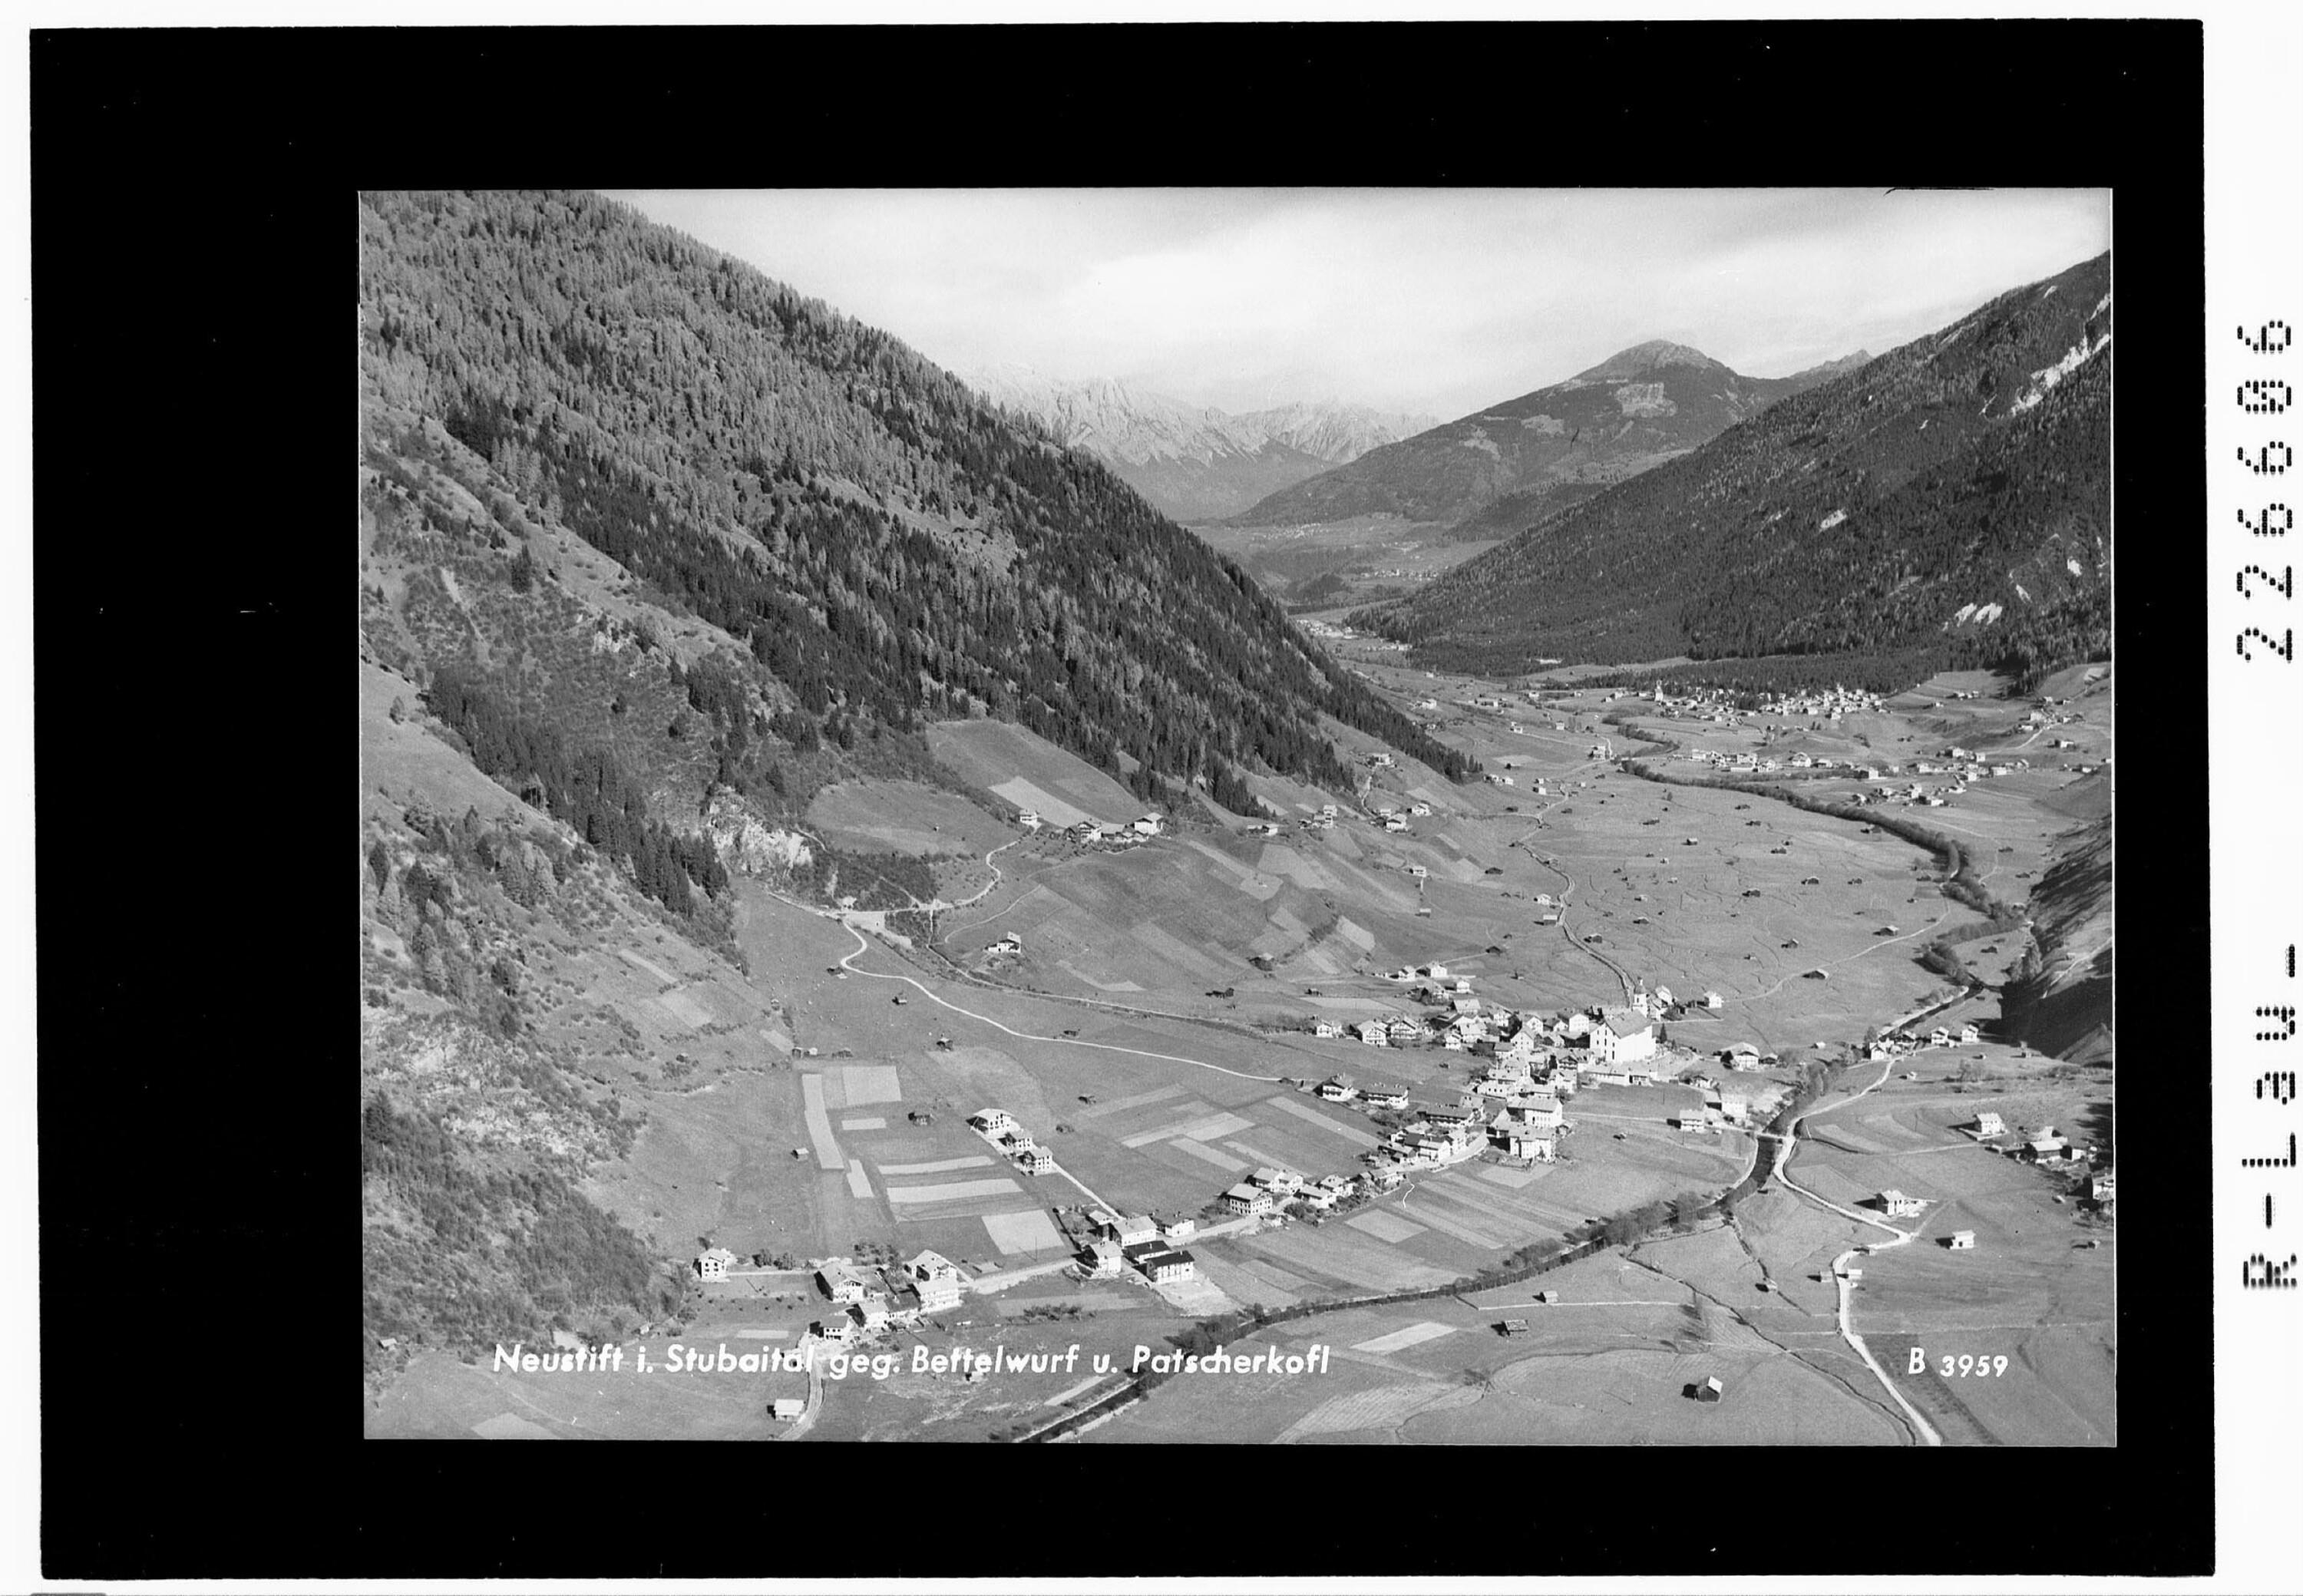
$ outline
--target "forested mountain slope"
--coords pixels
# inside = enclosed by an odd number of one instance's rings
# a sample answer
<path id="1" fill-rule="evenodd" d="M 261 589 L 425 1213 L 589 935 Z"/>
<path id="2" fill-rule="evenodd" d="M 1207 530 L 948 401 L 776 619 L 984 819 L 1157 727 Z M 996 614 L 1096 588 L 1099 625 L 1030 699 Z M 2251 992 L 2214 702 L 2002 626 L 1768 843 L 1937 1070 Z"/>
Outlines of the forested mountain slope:
<path id="1" fill-rule="evenodd" d="M 669 603 L 737 638 L 812 719 L 862 717 L 903 731 L 932 718 L 987 713 L 1017 720 L 1159 798 L 1196 777 L 1219 798 L 1244 797 L 1239 767 L 1253 764 L 1341 787 L 1349 776 L 1317 719 L 1322 711 L 1461 776 L 1471 762 L 1436 743 L 1309 644 L 1245 574 L 1151 508 L 1105 468 L 991 406 L 898 342 L 626 208 L 589 195 L 375 194 L 360 199 L 361 335 L 384 401 L 444 425 L 555 519 L 634 572 Z"/>
<path id="2" fill-rule="evenodd" d="M 1424 664 L 1486 672 L 1525 670 L 1544 655 L 1599 662 L 1922 649 L 1948 663 L 1988 663 L 2024 674 L 2109 646 L 2110 265 L 2107 254 L 2001 296 L 1953 325 L 1818 387 L 1773 404 L 1689 453 L 1552 516 L 1393 608 L 1358 618 L 1396 639 L 1413 642 Z"/>
<path id="3" fill-rule="evenodd" d="M 1687 451 L 1775 401 L 1813 385 L 1869 358 L 1861 354 L 1780 380 L 1748 378 L 1687 346 L 1656 341 L 1630 348 L 1568 379 L 1364 453 L 1350 463 L 1272 494 L 1235 518 L 1243 524 L 1293 525 L 1388 512 L 1412 520 L 1489 524 L 1497 513 L 1529 519 L 1560 503 L 1572 502 Z"/>

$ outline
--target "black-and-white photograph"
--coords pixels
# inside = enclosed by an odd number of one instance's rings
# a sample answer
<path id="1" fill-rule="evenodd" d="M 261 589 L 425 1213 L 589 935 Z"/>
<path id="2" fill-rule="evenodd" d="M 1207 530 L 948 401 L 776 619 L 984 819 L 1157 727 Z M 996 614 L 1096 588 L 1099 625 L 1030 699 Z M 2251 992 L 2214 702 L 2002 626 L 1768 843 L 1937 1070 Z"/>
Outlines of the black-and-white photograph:
<path id="1" fill-rule="evenodd" d="M 408 1439 L 2109 1448 L 2120 1440 L 2113 1013 L 2113 191 L 1917 186 L 1855 188 L 817 188 L 360 193 L 358 268 L 362 1435 Z"/>

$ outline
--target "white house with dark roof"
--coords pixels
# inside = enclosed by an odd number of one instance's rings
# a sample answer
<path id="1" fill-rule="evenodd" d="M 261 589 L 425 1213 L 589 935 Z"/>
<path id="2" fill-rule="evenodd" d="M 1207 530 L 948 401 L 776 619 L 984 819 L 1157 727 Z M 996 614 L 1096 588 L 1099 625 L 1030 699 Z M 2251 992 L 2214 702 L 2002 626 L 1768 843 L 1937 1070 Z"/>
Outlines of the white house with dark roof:
<path id="1" fill-rule="evenodd" d="M 1194 1279 L 1196 1271 L 1195 1261 L 1190 1252 L 1169 1250 L 1145 1255 L 1136 1260 L 1137 1268 L 1154 1284 L 1168 1284 Z"/>
<path id="2" fill-rule="evenodd" d="M 701 1280 L 723 1280 L 728 1278 L 730 1270 L 738 1262 L 737 1255 L 725 1247 L 714 1246 L 698 1254 L 695 1261 L 695 1269 Z"/>

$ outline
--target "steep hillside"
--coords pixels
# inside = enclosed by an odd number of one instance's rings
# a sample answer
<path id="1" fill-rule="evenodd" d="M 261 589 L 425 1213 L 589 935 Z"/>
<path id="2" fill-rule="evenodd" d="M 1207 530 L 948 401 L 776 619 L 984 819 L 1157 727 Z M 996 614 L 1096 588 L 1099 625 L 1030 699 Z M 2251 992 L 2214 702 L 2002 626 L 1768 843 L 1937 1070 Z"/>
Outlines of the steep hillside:
<path id="1" fill-rule="evenodd" d="M 1507 502 L 1506 514 L 1531 518 L 1558 503 L 1570 502 L 1686 452 L 1771 402 L 1838 374 L 1848 360 L 1782 379 L 1750 379 L 1686 346 L 1652 341 L 1626 350 L 1565 381 L 1369 452 L 1351 463 L 1267 497 L 1236 518 L 1243 524 L 1291 525 L 1389 513 L 1417 521 L 1481 520 Z"/>
<path id="2" fill-rule="evenodd" d="M 1600 662 L 1923 649 L 1949 663 L 2000 665 L 2022 674 L 2107 646 L 2112 553 L 2109 536 L 2110 266 L 2107 254 L 2000 297 L 1943 330 L 1751 416 L 1691 453 L 1552 516 L 1366 623 L 1416 646 L 1425 663 L 1490 673 L 1527 669 L 1541 655 Z"/>
<path id="3" fill-rule="evenodd" d="M 908 731 L 924 719 L 985 714 L 1018 720 L 1156 798 L 1193 780 L 1236 787 L 1245 765 L 1340 784 L 1349 777 L 1318 724 L 1320 713 L 1393 740 L 1460 775 L 1469 769 L 1307 642 L 1244 572 L 1154 511 L 1102 466 L 1000 412 L 901 344 L 628 209 L 588 195 L 364 195 L 359 262 L 364 362 L 384 403 L 440 422 L 534 506 L 637 575 L 667 606 L 719 628 L 793 697 L 806 722 Z M 741 786 L 752 773 L 732 750 L 722 778 Z"/>
<path id="4" fill-rule="evenodd" d="M 1236 415 L 1104 380 L 1070 381 L 1050 378 L 1021 366 L 1001 366 L 966 375 L 970 383 L 1000 405 L 1033 417 L 1067 445 L 1090 452 L 1162 511 L 1181 520 L 1205 521 L 1234 515 L 1268 494 L 1433 425 L 1433 418 L 1388 415 L 1363 406 L 1307 402 Z"/>
<path id="5" fill-rule="evenodd" d="M 2091 1063 L 2111 1059 L 2114 1052 L 2113 1001 L 2115 916 L 2111 817 L 2105 815 L 2067 838 L 2054 862 L 2041 877 L 2029 901 L 2036 950 L 2003 995 L 2003 1027 L 2009 1037 L 2067 1060 Z"/>

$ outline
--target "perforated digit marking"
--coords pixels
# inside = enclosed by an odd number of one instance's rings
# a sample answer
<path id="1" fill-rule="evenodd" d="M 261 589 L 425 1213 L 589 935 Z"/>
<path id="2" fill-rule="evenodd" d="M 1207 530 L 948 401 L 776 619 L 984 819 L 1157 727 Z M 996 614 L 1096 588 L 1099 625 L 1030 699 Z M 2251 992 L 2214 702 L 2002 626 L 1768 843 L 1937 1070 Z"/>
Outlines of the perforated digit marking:
<path id="1" fill-rule="evenodd" d="M 2275 578 L 2264 567 L 2250 562 L 2237 574 L 2237 587 L 2242 596 L 2251 598 L 2253 595 L 2248 585 L 2248 575 L 2254 574 L 2261 577 L 2283 596 L 2292 597 L 2293 587 L 2291 567 L 2286 568 L 2282 576 Z"/>
<path id="2" fill-rule="evenodd" d="M 2247 413 L 2283 414 L 2291 403 L 2291 387 L 2282 380 L 2251 379 L 2240 384 L 2237 393 L 2239 406 Z"/>
<path id="3" fill-rule="evenodd" d="M 2278 1156 L 2242 1159 L 2242 1166 L 2246 1168 L 2290 1169 L 2297 1167 L 2297 1136 L 2290 1132 L 2287 1153 L 2283 1158 Z"/>

